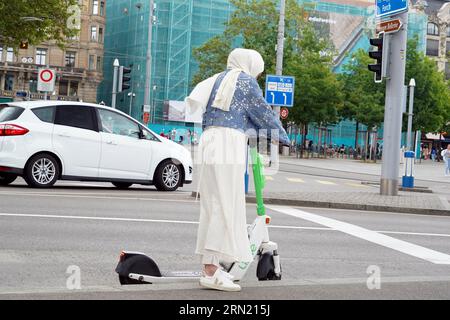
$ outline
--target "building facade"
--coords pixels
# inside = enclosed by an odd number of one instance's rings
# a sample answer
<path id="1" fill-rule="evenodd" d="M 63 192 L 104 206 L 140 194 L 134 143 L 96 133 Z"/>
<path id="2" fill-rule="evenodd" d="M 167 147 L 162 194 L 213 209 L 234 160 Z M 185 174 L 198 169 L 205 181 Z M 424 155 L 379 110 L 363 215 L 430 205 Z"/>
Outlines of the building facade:
<path id="1" fill-rule="evenodd" d="M 427 42 L 426 55 L 435 60 L 439 70 L 445 72 L 447 79 L 450 79 L 450 65 L 449 61 L 450 55 L 450 1 L 446 0 L 431 0 L 425 1 L 417 1 L 416 6 L 419 9 L 424 11 L 428 15 L 427 34 Z"/>
<path id="2" fill-rule="evenodd" d="M 44 94 L 37 91 L 37 83 L 38 69 L 46 67 L 56 70 L 55 92 L 49 94 L 49 100 L 59 100 L 97 102 L 97 89 L 103 78 L 104 39 L 106 18 L 106 0 L 80 0 L 79 5 L 81 16 L 80 32 L 78 36 L 68 40 L 65 48 L 61 49 L 54 42 L 49 41 L 36 46 L 30 46 L 26 49 L 19 49 L 15 51 L 11 48 L 0 47 L 0 98 L 6 99 L 23 100 L 21 99 L 39 100 L 44 98 Z"/>

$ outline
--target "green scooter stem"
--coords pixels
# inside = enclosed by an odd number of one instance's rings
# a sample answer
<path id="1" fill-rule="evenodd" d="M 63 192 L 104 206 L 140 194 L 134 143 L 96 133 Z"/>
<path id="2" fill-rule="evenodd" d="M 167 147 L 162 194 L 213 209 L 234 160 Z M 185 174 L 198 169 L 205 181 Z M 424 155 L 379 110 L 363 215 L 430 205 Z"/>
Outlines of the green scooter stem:
<path id="1" fill-rule="evenodd" d="M 262 156 L 257 152 L 257 148 L 251 148 L 250 151 L 252 160 L 252 164 L 254 180 L 257 208 L 257 216 L 265 216 L 266 212 L 263 199 L 263 190 L 265 186 L 264 166 L 263 165 Z"/>

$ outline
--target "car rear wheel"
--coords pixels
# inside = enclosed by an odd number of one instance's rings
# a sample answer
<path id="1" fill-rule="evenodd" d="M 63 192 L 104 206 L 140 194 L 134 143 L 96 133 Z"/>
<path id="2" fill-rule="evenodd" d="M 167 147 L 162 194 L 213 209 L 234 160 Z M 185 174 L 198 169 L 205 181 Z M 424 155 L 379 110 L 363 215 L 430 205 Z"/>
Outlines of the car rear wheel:
<path id="1" fill-rule="evenodd" d="M 25 170 L 25 179 L 27 183 L 30 187 L 43 188 L 47 188 L 53 186 L 56 182 L 60 174 L 60 167 L 58 161 L 52 156 L 48 154 L 40 154 L 33 157 L 29 160 Z"/>
<path id="2" fill-rule="evenodd" d="M 156 171 L 154 181 L 156 188 L 160 191 L 176 191 L 182 183 L 182 172 L 179 165 L 175 164 L 174 162 L 169 160 L 161 164 Z"/>
<path id="3" fill-rule="evenodd" d="M 0 186 L 5 186 L 11 184 L 13 182 L 17 179 L 17 175 L 9 174 L 1 174 L 0 177 Z"/>
<path id="4" fill-rule="evenodd" d="M 130 183 L 116 182 L 112 182 L 112 183 L 116 188 L 121 189 L 127 189 L 133 185 Z"/>

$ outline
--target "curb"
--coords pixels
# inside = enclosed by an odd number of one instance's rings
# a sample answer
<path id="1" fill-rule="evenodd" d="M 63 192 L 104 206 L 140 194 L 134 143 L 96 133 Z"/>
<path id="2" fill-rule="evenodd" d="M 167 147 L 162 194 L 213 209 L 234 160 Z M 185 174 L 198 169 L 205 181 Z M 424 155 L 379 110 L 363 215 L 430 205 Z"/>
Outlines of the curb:
<path id="1" fill-rule="evenodd" d="M 397 213 L 418 214 L 422 215 L 445 216 L 450 216 L 450 210 L 440 209 L 407 208 L 380 205 L 360 204 L 356 204 L 333 202 L 307 200 L 289 199 L 285 199 L 265 197 L 263 202 L 267 205 L 281 205 L 288 206 L 321 208 L 350 210 L 369 211 L 379 211 Z M 252 196 L 246 196 L 247 203 L 256 204 L 256 197 Z M 198 192 L 192 192 L 191 196 L 195 198 Z"/>
<path id="2" fill-rule="evenodd" d="M 360 204 L 355 204 L 332 202 L 306 200 L 288 199 L 268 198 L 264 198 L 264 204 L 283 205 L 289 206 L 310 207 L 319 208 L 342 209 L 352 210 L 369 211 L 380 211 L 396 213 L 402 213 L 426 215 L 446 216 L 450 216 L 450 210 L 440 209 L 407 208 L 380 205 Z M 248 203 L 256 203 L 256 198 L 249 195 L 246 199 Z"/>

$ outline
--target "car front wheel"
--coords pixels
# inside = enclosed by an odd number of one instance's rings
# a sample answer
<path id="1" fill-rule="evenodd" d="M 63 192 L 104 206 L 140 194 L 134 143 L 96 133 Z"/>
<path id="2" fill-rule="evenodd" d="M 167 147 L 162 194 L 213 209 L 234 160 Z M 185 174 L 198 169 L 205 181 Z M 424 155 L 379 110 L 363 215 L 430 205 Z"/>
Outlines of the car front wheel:
<path id="1" fill-rule="evenodd" d="M 17 179 L 17 175 L 7 174 L 1 174 L 0 177 L 0 186 L 5 186 L 10 184 L 16 180 Z"/>
<path id="2" fill-rule="evenodd" d="M 158 167 L 155 175 L 155 179 L 154 183 L 157 189 L 161 191 L 176 191 L 182 183 L 182 174 L 180 166 L 171 161 L 167 161 Z"/>
<path id="3" fill-rule="evenodd" d="M 50 187 L 54 185 L 58 179 L 60 172 L 60 168 L 58 163 L 56 159 L 52 156 L 48 154 L 40 154 L 31 158 L 28 163 L 26 168 L 25 175 L 25 179 L 28 185 L 32 187 L 41 188 L 46 188 Z"/>

